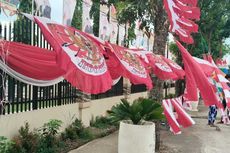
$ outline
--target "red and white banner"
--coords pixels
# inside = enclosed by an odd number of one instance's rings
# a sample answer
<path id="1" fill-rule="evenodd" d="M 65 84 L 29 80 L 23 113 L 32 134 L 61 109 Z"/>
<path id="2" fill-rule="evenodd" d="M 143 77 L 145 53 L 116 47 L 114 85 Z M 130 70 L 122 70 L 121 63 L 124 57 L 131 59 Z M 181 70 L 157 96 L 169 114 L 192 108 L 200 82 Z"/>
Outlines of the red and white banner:
<path id="1" fill-rule="evenodd" d="M 202 69 L 199 65 L 192 57 L 184 47 L 177 41 L 176 40 L 177 45 L 181 52 L 184 64 L 186 76 L 186 78 L 191 77 L 190 81 L 191 80 L 194 79 L 194 83 L 195 82 L 197 87 L 199 90 L 204 101 L 205 105 L 209 106 L 211 105 L 215 105 L 221 108 L 223 106 L 219 102 L 211 85 Z"/>
<path id="2" fill-rule="evenodd" d="M 99 45 L 92 39 L 82 32 L 76 29 L 69 27 L 57 24 L 45 18 L 35 17 L 35 21 L 39 26 L 44 35 L 47 40 L 57 53 L 57 61 L 60 66 L 66 73 L 64 77 L 66 79 L 74 86 L 87 93 L 97 94 L 98 93 L 102 93 L 110 89 L 112 85 L 112 80 L 108 71 L 106 63 L 102 53 L 103 53 L 103 48 Z"/>
<path id="3" fill-rule="evenodd" d="M 164 113 L 171 129 L 174 134 L 180 134 L 181 132 L 180 125 L 186 128 L 191 126 L 196 123 L 194 121 L 190 116 L 184 109 L 182 104 L 182 100 L 181 97 L 177 97 L 179 98 L 167 99 L 163 100 L 162 103 L 164 109 Z"/>
<path id="4" fill-rule="evenodd" d="M 163 80 L 170 80 L 168 79 L 176 80 L 178 77 L 173 71 L 171 67 L 164 61 L 160 55 L 151 54 L 147 54 L 147 58 L 148 58 L 150 64 L 148 65 L 152 67 L 153 71 L 154 74 L 158 77 Z"/>
<path id="5" fill-rule="evenodd" d="M 181 131 L 180 126 L 176 119 L 175 114 L 174 114 L 172 105 L 170 101 L 168 100 L 163 100 L 162 104 L 164 109 L 164 114 L 167 120 L 171 130 L 174 134 L 181 134 Z"/>
<path id="6" fill-rule="evenodd" d="M 115 78 L 121 75 L 127 78 L 134 84 L 144 84 L 146 85 L 148 89 L 149 89 L 153 88 L 151 79 L 143 64 L 139 58 L 137 54 L 132 53 L 132 50 L 130 50 L 127 48 L 121 47 L 113 44 L 107 43 L 106 43 L 108 48 L 110 49 L 110 52 L 108 53 L 109 59 L 107 62 L 109 69 L 114 74 L 111 74 L 112 78 Z"/>
<path id="7" fill-rule="evenodd" d="M 178 77 L 177 79 L 183 79 L 185 75 L 185 73 L 181 66 L 180 66 L 176 63 L 169 59 L 163 56 L 160 57 L 170 66 L 170 67 L 173 71 Z"/>
<path id="8" fill-rule="evenodd" d="M 189 0 L 164 0 L 164 5 L 167 12 L 170 23 L 170 31 L 173 32 L 174 32 L 179 36 L 180 40 L 186 43 L 190 44 L 194 42 L 192 37 L 191 34 L 193 32 L 198 32 L 198 25 L 194 23 L 191 19 L 196 19 L 197 21 L 200 17 L 200 9 L 197 7 L 196 6 L 197 3 Z"/>
<path id="9" fill-rule="evenodd" d="M 214 67 L 214 71 L 215 75 L 214 80 L 221 86 L 219 87 L 223 89 L 224 96 L 228 107 L 230 108 L 230 87 L 226 84 L 230 82 L 225 78 L 225 74 L 219 69 L 213 60 L 211 55 L 204 55 L 204 59 L 209 61 L 212 65 Z"/>

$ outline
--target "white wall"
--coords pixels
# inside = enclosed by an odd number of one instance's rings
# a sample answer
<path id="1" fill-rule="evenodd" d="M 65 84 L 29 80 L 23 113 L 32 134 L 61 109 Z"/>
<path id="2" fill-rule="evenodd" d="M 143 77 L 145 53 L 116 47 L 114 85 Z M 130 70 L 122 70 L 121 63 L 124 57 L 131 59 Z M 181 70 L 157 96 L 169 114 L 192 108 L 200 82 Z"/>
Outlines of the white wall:
<path id="1" fill-rule="evenodd" d="M 38 128 L 40 127 L 51 119 L 58 119 L 62 121 L 63 122 L 61 130 L 62 130 L 66 127 L 71 123 L 72 123 L 75 118 L 81 119 L 85 126 L 89 126 L 90 121 L 92 118 L 92 116 L 97 117 L 95 116 L 100 116 L 105 115 L 107 110 L 108 110 L 114 105 L 120 103 L 120 99 L 125 97 L 123 96 L 119 96 L 115 97 L 107 98 L 104 99 L 94 100 L 88 103 L 83 103 L 85 107 L 83 109 L 80 107 L 80 103 L 65 105 L 37 110 L 27 112 L 23 112 L 14 114 L 6 115 L 1 115 L 0 118 L 0 136 L 5 136 L 9 138 L 11 138 L 17 134 L 20 127 L 24 125 L 25 122 L 28 122 L 30 126 L 30 129 Z M 139 97 L 145 97 L 147 96 L 147 92 L 142 92 L 144 93 L 131 94 L 129 100 L 130 102 Z"/>

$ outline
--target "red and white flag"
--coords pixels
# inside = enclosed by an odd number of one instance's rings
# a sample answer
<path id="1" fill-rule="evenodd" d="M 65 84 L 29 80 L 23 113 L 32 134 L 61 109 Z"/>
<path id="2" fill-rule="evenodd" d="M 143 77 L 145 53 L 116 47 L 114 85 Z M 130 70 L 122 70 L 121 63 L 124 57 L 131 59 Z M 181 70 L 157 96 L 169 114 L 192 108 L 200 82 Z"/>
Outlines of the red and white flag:
<path id="1" fill-rule="evenodd" d="M 153 70 L 153 72 L 156 76 L 162 80 L 170 80 L 168 79 L 176 80 L 178 78 L 177 74 L 173 72 L 172 68 L 164 61 L 160 55 L 156 55 L 152 53 L 151 54 L 147 54 L 147 57 L 149 61 L 149 66 L 151 66 Z"/>
<path id="2" fill-rule="evenodd" d="M 220 104 L 211 85 L 202 69 L 199 65 L 192 57 L 184 47 L 177 41 L 176 42 L 176 43 L 181 52 L 184 64 L 185 69 L 186 77 L 193 77 L 197 86 L 197 87 L 199 90 L 204 101 L 205 105 L 209 106 L 212 105 L 217 105 L 218 107 L 222 107 L 221 102 Z"/>
<path id="3" fill-rule="evenodd" d="M 76 4 L 76 0 L 63 0 L 63 24 L 66 25 L 71 26 L 71 24 L 75 8 Z"/>
<path id="4" fill-rule="evenodd" d="M 162 103 L 164 109 L 164 113 L 171 129 L 174 134 L 180 134 L 181 132 L 180 125 L 184 127 L 185 128 L 189 127 L 195 124 L 194 120 L 190 117 L 190 116 L 184 109 L 182 103 L 182 97 L 177 97 L 179 98 L 167 99 L 163 100 Z"/>
<path id="5" fill-rule="evenodd" d="M 180 66 L 176 63 L 169 59 L 163 56 L 160 57 L 170 66 L 170 67 L 173 71 L 178 77 L 178 79 L 183 79 L 185 75 L 185 73 L 181 66 Z"/>
<path id="6" fill-rule="evenodd" d="M 170 101 L 168 100 L 163 100 L 162 104 L 164 109 L 164 114 L 167 120 L 171 130 L 174 134 L 181 134 L 181 131 L 179 123 L 177 121 L 173 111 L 173 108 Z"/>
<path id="7" fill-rule="evenodd" d="M 109 59 L 107 61 L 108 68 L 111 73 L 111 75 L 113 79 L 118 77 L 119 76 L 123 76 L 127 78 L 134 84 L 145 84 L 149 90 L 150 89 L 153 87 L 151 79 L 147 71 L 146 70 L 144 65 L 138 55 L 134 54 L 130 49 L 122 47 L 106 42 L 106 47 L 109 49 L 107 54 L 109 57 Z"/>
<path id="8" fill-rule="evenodd" d="M 180 40 L 186 43 L 190 44 L 194 42 L 194 41 L 191 35 L 192 32 L 198 32 L 198 25 L 194 23 L 191 19 L 199 20 L 200 16 L 200 10 L 197 6 L 196 8 L 197 1 L 193 0 L 164 0 L 164 5 L 168 15 L 170 23 L 170 31 L 175 33 L 179 36 Z"/>
<path id="9" fill-rule="evenodd" d="M 74 86 L 86 93 L 96 94 L 105 92 L 110 89 L 111 89 L 112 85 L 112 80 L 107 67 L 105 59 L 103 56 L 103 48 L 86 34 L 78 30 L 71 27 L 60 25 L 46 18 L 38 17 L 34 17 L 35 21 L 41 29 L 41 30 L 44 35 L 45 39 L 49 42 L 52 47 L 57 54 L 57 62 L 62 70 L 66 72 L 64 78 Z"/>

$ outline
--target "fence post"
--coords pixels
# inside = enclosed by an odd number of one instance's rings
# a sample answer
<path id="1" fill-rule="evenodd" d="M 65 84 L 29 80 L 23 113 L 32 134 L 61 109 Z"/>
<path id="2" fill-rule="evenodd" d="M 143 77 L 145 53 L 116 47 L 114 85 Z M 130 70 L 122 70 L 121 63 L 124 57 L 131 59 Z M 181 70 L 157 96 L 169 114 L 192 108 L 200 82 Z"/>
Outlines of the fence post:
<path id="1" fill-rule="evenodd" d="M 0 116 L 3 112 L 3 105 L 2 107 L 3 103 L 2 105 L 3 93 L 3 83 L 2 85 L 3 81 L 2 75 L 2 71 L 0 68 Z"/>
<path id="2" fill-rule="evenodd" d="M 61 101 L 62 87 L 62 82 L 61 82 L 59 83 L 58 84 L 58 105 L 61 105 Z"/>
<path id="3" fill-rule="evenodd" d="M 37 86 L 33 86 L 33 95 L 32 106 L 33 110 L 36 110 L 38 107 L 38 87 Z"/>

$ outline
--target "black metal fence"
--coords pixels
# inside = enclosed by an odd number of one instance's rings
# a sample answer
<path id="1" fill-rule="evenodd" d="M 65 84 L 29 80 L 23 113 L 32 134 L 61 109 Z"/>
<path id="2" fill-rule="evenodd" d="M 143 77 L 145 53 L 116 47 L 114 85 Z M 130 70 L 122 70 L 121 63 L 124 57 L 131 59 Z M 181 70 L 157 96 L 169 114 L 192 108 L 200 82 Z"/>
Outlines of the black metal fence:
<path id="1" fill-rule="evenodd" d="M 3 70 L 0 70 L 0 115 L 16 113 L 34 110 L 61 105 L 69 104 L 77 102 L 77 100 L 82 94 L 80 91 L 73 87 L 65 80 L 59 83 L 52 86 L 44 87 L 39 87 L 26 84 L 19 81 L 6 74 Z M 52 51 L 51 47 L 44 38 L 39 28 L 36 24 L 32 24 L 32 22 L 25 18 L 21 17 L 16 21 L 7 25 L 3 25 L 0 21 L 1 26 L 0 31 L 1 29 L 0 36 L 4 39 L 10 41 L 14 41 L 32 45 L 48 49 Z M 112 89 L 105 93 L 97 95 L 91 95 L 92 99 L 97 99 L 114 96 L 121 95 L 123 94 L 123 79 L 121 79 L 116 85 L 112 87 Z M 33 32 L 33 38 L 32 35 L 32 30 Z"/>
<path id="2" fill-rule="evenodd" d="M 145 85 L 144 84 L 136 85 L 132 84 L 131 87 L 131 93 L 134 93 L 143 92 L 147 90 Z"/>

